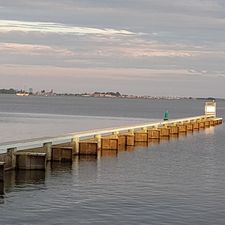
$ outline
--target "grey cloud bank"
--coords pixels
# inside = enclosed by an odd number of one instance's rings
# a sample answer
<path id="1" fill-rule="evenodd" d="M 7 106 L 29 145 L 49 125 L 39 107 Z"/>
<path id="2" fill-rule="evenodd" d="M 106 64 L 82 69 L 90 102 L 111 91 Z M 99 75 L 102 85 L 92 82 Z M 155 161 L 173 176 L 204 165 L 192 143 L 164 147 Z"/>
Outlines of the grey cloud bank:
<path id="1" fill-rule="evenodd" d="M 58 91 L 71 92 L 104 90 L 114 90 L 129 93 L 155 95 L 206 96 L 225 97 L 223 89 L 225 82 L 225 43 L 224 39 L 225 33 L 225 2 L 218 0 L 193 0 L 189 1 L 181 0 L 160 0 L 156 1 L 146 0 L 134 1 L 130 0 L 124 1 L 72 1 L 68 0 L 60 1 L 42 0 L 37 2 L 22 0 L 14 1 L 0 1 L 0 87 L 19 87 L 30 86 L 38 89 L 43 88 L 53 88 Z"/>

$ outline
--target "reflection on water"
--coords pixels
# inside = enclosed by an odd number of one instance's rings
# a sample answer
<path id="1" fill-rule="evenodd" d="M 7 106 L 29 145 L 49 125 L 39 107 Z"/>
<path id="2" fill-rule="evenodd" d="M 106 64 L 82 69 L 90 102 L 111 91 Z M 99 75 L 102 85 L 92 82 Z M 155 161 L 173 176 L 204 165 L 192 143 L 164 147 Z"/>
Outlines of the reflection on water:
<path id="1" fill-rule="evenodd" d="M 16 186 L 22 186 L 28 184 L 44 184 L 45 178 L 45 171 L 39 170 L 20 170 L 15 172 L 15 182 Z"/>
<path id="2" fill-rule="evenodd" d="M 158 145 L 160 143 L 160 139 L 152 139 L 149 144 L 152 145 Z"/>
<path id="3" fill-rule="evenodd" d="M 80 162 L 85 161 L 95 161 L 96 160 L 98 156 L 92 155 L 80 155 L 79 157 L 75 157 L 75 159 L 78 158 Z M 101 151 L 99 151 L 98 154 L 101 154 Z"/>
<path id="4" fill-rule="evenodd" d="M 135 142 L 135 147 L 140 148 L 147 148 L 148 146 L 148 142 L 142 142 L 138 141 L 140 142 Z"/>
<path id="5" fill-rule="evenodd" d="M 45 183 L 45 171 L 39 170 L 19 170 L 15 171 L 13 170 L 11 171 L 7 171 L 5 175 L 5 192 L 9 192 L 14 190 L 15 188 L 18 192 L 19 189 L 23 190 L 23 188 L 32 189 L 39 188 L 41 187 L 37 185 L 41 185 Z"/>
<path id="6" fill-rule="evenodd" d="M 54 162 L 48 163 L 50 164 L 50 168 L 48 168 L 51 172 L 52 173 L 56 173 L 54 172 L 59 173 L 64 172 L 66 173 L 68 173 L 66 172 L 71 173 L 72 167 L 72 162 L 68 162 L 64 161 L 60 162 L 56 161 L 52 161 Z"/>
<path id="7" fill-rule="evenodd" d="M 122 145 L 119 145 L 118 148 L 118 152 L 121 152 L 126 151 L 126 146 Z"/>
<path id="8" fill-rule="evenodd" d="M 104 157 L 117 157 L 118 155 L 118 150 L 109 150 L 105 149 L 101 151 L 101 156 Z"/>
<path id="9" fill-rule="evenodd" d="M 135 148 L 134 146 L 127 146 L 126 149 L 126 151 L 131 152 L 132 152 L 136 149 Z"/>
<path id="10" fill-rule="evenodd" d="M 1 195 L 4 195 L 4 184 L 1 180 L 0 183 L 0 199 L 1 199 Z M 1 200 L 0 201 L 1 204 Z"/>
<path id="11" fill-rule="evenodd" d="M 98 176 L 98 163 L 100 161 L 96 159 L 98 158 L 90 157 L 86 159 L 88 160 L 84 160 L 83 156 L 78 162 L 77 160 L 77 177 L 79 180 L 79 182 L 84 182 L 91 183 L 95 182 Z"/>
<path id="12" fill-rule="evenodd" d="M 215 130 L 215 127 L 208 127 L 210 128 L 206 128 L 205 131 L 206 134 L 214 134 Z"/>

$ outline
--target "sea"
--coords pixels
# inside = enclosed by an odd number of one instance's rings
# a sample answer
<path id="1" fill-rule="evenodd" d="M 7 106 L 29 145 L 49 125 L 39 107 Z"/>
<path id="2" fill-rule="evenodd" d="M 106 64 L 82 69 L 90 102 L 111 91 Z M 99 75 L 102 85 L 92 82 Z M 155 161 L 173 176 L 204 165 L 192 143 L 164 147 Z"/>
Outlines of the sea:
<path id="1" fill-rule="evenodd" d="M 72 163 L 48 163 L 46 171 L 6 171 L 5 194 L 0 197 L 0 225 L 84 225 L 88 224 L 93 225 L 152 225 L 190 225 L 225 225 L 225 128 L 223 124 L 218 126 L 170 139 L 150 143 L 119 151 L 106 151 L 99 157 L 75 157 Z M 73 132 L 158 121 L 162 120 L 164 112 L 168 110 L 170 119 L 196 116 L 204 114 L 204 101 L 192 99 L 166 100 L 103 98 L 77 97 L 71 96 L 56 96 L 48 97 L 32 96 L 22 97 L 11 95 L 0 95 L 0 145 L 12 142 L 37 138 L 58 136 Z M 225 101 L 217 100 L 217 116 L 225 118 Z"/>

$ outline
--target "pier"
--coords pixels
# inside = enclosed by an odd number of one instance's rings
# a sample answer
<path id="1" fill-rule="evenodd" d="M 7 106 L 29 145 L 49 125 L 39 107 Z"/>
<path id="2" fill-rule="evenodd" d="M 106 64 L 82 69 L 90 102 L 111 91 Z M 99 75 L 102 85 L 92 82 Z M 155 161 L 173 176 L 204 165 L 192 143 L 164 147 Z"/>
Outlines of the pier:
<path id="1" fill-rule="evenodd" d="M 169 139 L 172 137 L 178 137 L 180 135 L 201 130 L 209 127 L 218 125 L 222 123 L 223 119 L 216 116 L 216 102 L 206 102 L 205 107 L 205 113 L 199 116 L 177 119 L 155 122 L 157 123 L 148 123 L 137 125 L 104 129 L 73 133 L 58 137 L 37 139 L 9 143 L 0 145 L 0 194 L 4 192 L 4 171 L 9 170 L 45 170 L 48 161 L 72 161 L 75 156 L 94 156 L 98 157 L 103 155 L 105 150 L 114 152 L 131 147 L 140 146 L 146 146 L 151 142 Z"/>

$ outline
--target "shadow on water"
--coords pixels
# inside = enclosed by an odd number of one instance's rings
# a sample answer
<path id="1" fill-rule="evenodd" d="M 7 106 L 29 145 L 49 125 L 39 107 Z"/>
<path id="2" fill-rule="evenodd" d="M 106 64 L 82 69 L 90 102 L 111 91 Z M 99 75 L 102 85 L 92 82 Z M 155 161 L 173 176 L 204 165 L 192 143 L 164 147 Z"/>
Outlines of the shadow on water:
<path id="1" fill-rule="evenodd" d="M 102 150 L 101 153 L 101 157 L 117 157 L 118 155 L 118 150 Z"/>
<path id="2" fill-rule="evenodd" d="M 141 148 L 148 148 L 148 142 L 143 142 L 139 141 L 141 142 L 135 142 L 135 147 L 140 149 Z"/>
<path id="3" fill-rule="evenodd" d="M 4 196 L 2 195 L 0 195 L 0 205 L 5 203 L 4 198 Z"/>
<path id="4" fill-rule="evenodd" d="M 15 171 L 6 171 L 5 176 L 5 182 L 4 186 L 5 190 L 5 193 L 8 193 L 13 191 L 24 190 L 24 188 L 28 188 L 36 189 L 34 188 L 40 189 L 40 185 L 43 185 L 45 182 L 45 171 L 39 170 L 19 170 Z"/>
<path id="5" fill-rule="evenodd" d="M 50 163 L 48 163 L 47 171 L 51 170 L 50 171 L 51 173 L 58 172 L 69 172 L 69 174 L 72 170 L 72 162 L 60 162 L 54 161 Z"/>
<path id="6" fill-rule="evenodd" d="M 95 155 L 80 155 L 79 157 L 75 156 L 77 157 L 74 157 L 73 162 L 78 161 L 78 162 L 87 161 L 96 161 L 97 160 L 97 156 Z"/>
<path id="7" fill-rule="evenodd" d="M 99 161 L 97 157 L 97 156 L 92 155 L 94 156 L 80 156 L 75 159 L 77 160 L 73 160 L 73 167 L 79 181 L 86 183 L 95 182 L 98 176 L 98 165 Z"/>
<path id="8" fill-rule="evenodd" d="M 4 194 L 4 182 L 2 181 L 0 181 L 0 199 L 2 194 L 3 196 Z"/>

